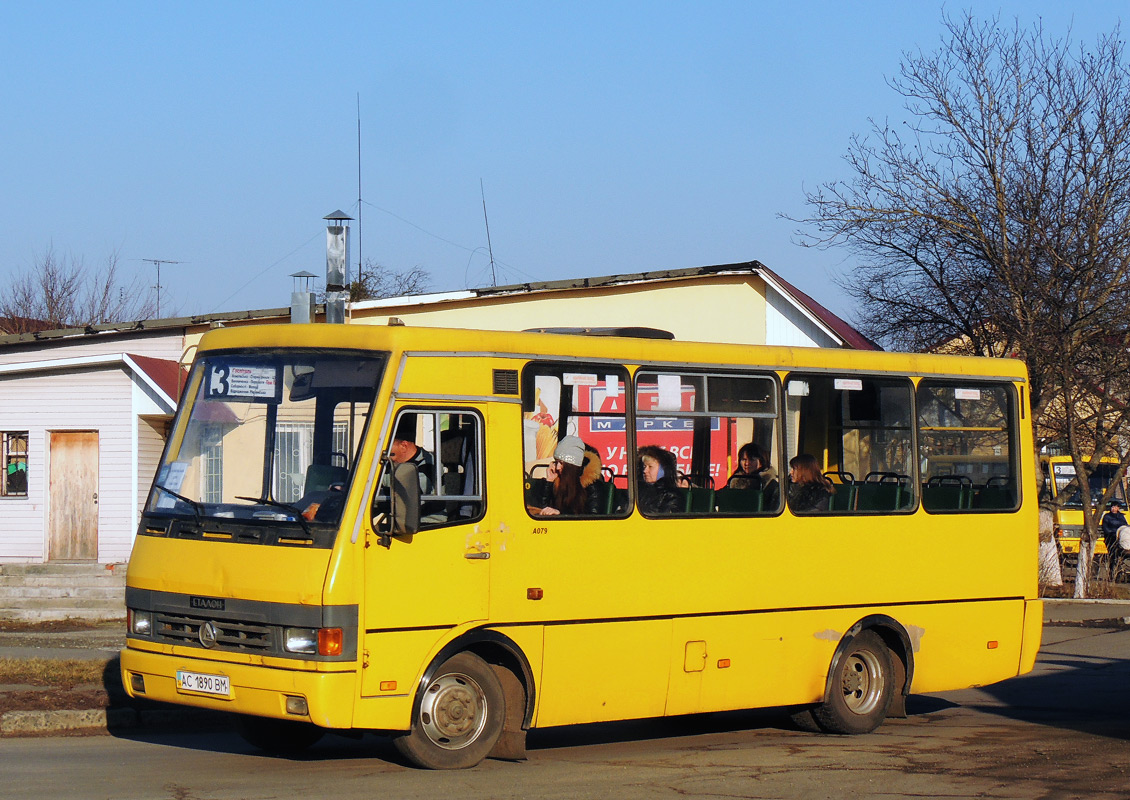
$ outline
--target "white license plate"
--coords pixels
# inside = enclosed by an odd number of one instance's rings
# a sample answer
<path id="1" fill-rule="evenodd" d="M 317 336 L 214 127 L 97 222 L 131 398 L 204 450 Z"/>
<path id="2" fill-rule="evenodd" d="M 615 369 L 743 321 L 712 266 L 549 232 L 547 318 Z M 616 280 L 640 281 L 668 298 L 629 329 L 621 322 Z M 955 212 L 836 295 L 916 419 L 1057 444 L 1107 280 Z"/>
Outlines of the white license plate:
<path id="1" fill-rule="evenodd" d="M 225 698 L 230 697 L 230 680 L 228 676 L 204 674 L 186 671 L 178 670 L 176 674 L 176 684 L 178 691 L 183 691 L 206 694 Z"/>

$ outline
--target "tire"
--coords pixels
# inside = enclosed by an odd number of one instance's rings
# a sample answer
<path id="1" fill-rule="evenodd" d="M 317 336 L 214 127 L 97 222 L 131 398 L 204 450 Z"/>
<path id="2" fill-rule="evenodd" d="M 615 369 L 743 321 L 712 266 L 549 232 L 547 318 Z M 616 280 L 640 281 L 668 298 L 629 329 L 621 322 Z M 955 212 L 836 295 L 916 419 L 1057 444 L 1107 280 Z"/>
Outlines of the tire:
<path id="1" fill-rule="evenodd" d="M 829 682 L 829 687 L 824 702 L 812 710 L 813 718 L 825 732 L 839 734 L 864 734 L 875 730 L 884 720 L 893 700 L 894 684 L 894 671 L 890 652 L 880 637 L 872 631 L 864 631 L 851 639 L 836 666 L 836 672 Z"/>
<path id="2" fill-rule="evenodd" d="M 501 684 L 489 665 L 474 653 L 464 652 L 451 657 L 438 668 L 426 687 L 421 690 L 410 732 L 396 739 L 395 744 L 401 754 L 418 766 L 430 769 L 465 769 L 477 765 L 490 753 L 501 734 L 505 718 L 505 700 Z"/>
<path id="3" fill-rule="evenodd" d="M 241 715 L 236 720 L 236 730 L 250 745 L 275 755 L 293 756 L 301 753 L 321 739 L 324 735 L 324 730 L 308 722 Z"/>

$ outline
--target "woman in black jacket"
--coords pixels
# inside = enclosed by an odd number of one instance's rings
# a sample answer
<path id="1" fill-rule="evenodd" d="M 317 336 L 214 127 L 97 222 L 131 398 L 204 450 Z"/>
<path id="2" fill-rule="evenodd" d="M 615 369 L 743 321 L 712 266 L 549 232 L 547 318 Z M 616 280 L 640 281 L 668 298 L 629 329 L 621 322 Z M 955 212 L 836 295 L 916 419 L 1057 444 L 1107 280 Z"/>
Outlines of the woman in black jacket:
<path id="1" fill-rule="evenodd" d="M 676 513 L 682 510 L 683 500 L 677 489 L 676 475 L 677 465 L 674 454 L 658 446 L 648 445 L 638 449 L 639 462 L 638 507 L 642 513 L 651 515 Z"/>

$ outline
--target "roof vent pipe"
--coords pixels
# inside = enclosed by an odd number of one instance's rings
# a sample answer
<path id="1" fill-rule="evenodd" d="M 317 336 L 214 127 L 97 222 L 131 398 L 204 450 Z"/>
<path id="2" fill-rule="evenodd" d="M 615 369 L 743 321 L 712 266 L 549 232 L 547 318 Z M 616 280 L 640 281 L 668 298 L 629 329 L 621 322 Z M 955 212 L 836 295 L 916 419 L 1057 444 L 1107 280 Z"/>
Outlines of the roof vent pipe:
<path id="1" fill-rule="evenodd" d="M 311 289 L 310 281 L 318 276 L 313 273 L 306 271 L 301 271 L 290 275 L 294 280 L 291 297 L 290 316 L 291 323 L 309 324 L 315 320 L 315 296 Z"/>
<path id="2" fill-rule="evenodd" d="M 346 304 L 349 294 L 349 223 L 353 218 L 338 210 L 324 217 L 327 222 L 326 279 L 326 323 L 339 324 L 346 322 Z"/>

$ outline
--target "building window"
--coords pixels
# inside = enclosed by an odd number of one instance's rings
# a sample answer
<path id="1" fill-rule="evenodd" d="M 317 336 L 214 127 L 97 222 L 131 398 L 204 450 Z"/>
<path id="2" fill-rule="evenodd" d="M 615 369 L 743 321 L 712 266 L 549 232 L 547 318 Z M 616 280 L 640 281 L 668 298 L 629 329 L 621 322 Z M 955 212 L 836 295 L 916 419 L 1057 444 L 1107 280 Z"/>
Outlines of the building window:
<path id="1" fill-rule="evenodd" d="M 3 467 L 3 474 L 0 480 L 0 496 L 26 496 L 28 487 L 27 469 L 28 445 L 28 431 L 20 432 L 2 432 L 0 440 L 0 457 Z"/>
<path id="2" fill-rule="evenodd" d="M 203 430 L 201 447 L 202 455 L 202 501 L 206 503 L 221 503 L 223 499 L 223 438 L 224 430 L 222 424 L 206 424 Z"/>

